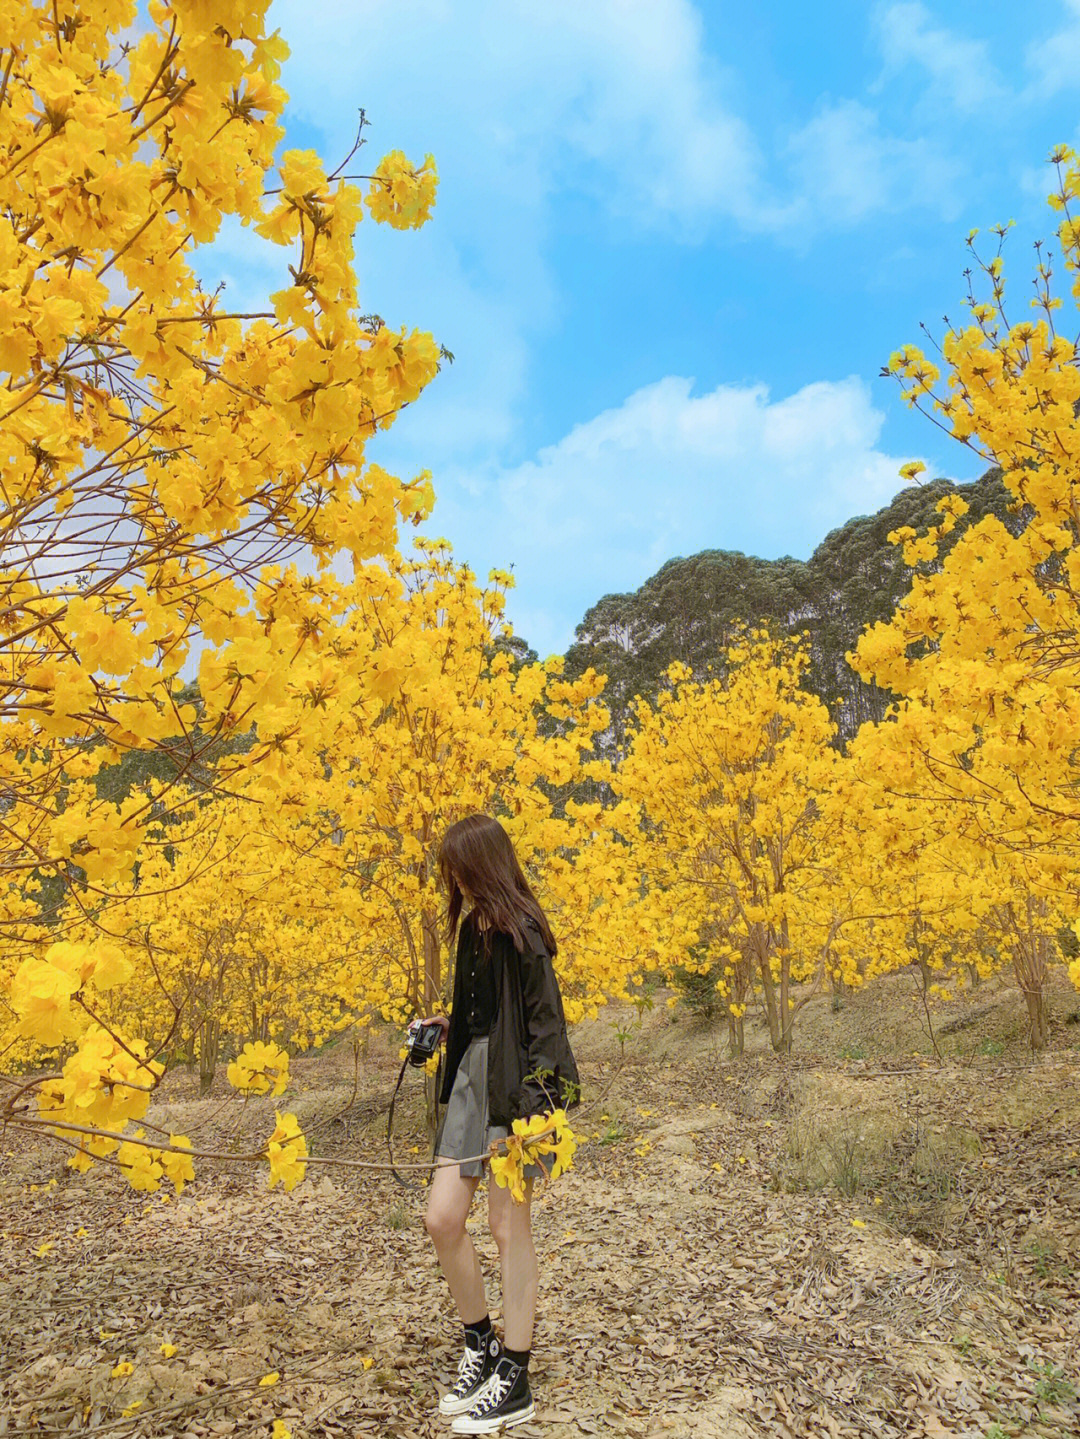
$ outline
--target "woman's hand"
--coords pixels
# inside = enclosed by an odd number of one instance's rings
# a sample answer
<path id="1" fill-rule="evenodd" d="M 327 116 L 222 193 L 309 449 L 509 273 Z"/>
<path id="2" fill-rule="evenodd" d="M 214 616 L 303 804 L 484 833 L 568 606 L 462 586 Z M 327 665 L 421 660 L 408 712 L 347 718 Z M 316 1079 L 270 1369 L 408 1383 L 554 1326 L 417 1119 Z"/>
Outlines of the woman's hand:
<path id="1" fill-rule="evenodd" d="M 447 1037 L 450 1024 L 448 1017 L 442 1015 L 428 1016 L 420 1021 L 424 1024 L 436 1023 L 441 1026 L 442 1032 L 441 1042 L 445 1042 Z"/>

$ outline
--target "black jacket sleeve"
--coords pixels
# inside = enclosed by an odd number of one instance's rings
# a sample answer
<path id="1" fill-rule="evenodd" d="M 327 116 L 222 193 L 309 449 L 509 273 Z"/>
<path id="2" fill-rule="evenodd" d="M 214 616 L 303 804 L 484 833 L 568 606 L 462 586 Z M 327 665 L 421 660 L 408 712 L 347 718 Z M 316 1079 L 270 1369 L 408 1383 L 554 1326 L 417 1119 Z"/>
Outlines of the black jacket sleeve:
<path id="1" fill-rule="evenodd" d="M 510 1098 L 515 1117 L 523 1118 L 576 1102 L 579 1079 L 567 1036 L 563 1005 L 551 958 L 538 928 L 527 922 L 525 929 L 525 946 L 519 957 L 526 1052 L 525 1076 L 517 1093 Z"/>

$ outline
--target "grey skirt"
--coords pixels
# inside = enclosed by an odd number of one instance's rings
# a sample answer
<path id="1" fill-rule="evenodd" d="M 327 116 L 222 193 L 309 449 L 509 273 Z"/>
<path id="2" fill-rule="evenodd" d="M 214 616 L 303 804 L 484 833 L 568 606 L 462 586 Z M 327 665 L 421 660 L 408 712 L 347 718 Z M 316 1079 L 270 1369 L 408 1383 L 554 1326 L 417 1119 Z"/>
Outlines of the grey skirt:
<path id="1" fill-rule="evenodd" d="M 441 1119 L 435 1142 L 435 1156 L 442 1161 L 487 1153 L 490 1143 L 507 1136 L 507 1126 L 489 1124 L 487 1079 L 488 1067 L 488 1035 L 471 1040 L 459 1065 L 448 1102 Z M 458 1166 L 461 1177 L 477 1178 L 482 1176 L 486 1167 L 482 1160 L 472 1158 Z M 547 1174 L 540 1164 L 525 1165 L 525 1178 L 536 1179 Z"/>

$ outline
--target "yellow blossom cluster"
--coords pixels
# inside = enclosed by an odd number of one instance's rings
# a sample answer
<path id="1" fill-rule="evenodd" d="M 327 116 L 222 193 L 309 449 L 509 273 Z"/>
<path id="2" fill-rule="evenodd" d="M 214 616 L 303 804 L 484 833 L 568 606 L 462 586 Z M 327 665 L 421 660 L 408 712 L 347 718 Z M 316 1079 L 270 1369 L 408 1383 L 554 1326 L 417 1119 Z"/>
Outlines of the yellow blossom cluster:
<path id="1" fill-rule="evenodd" d="M 295 1115 L 276 1113 L 276 1125 L 268 1141 L 266 1150 L 270 1168 L 270 1188 L 281 1182 L 286 1191 L 291 1191 L 306 1175 L 307 1144 Z"/>
<path id="2" fill-rule="evenodd" d="M 548 1179 L 555 1180 L 571 1166 L 578 1143 L 564 1110 L 556 1109 L 550 1113 L 513 1121 L 511 1132 L 505 1140 L 494 1145 L 489 1163 L 491 1176 L 498 1186 L 508 1189 L 514 1201 L 523 1202 L 525 1197 L 525 1166 L 539 1164 Z M 550 1165 L 543 1162 L 545 1156 L 553 1156 Z"/>
<path id="3" fill-rule="evenodd" d="M 256 1041 L 245 1044 L 240 1054 L 228 1067 L 227 1076 L 230 1084 L 239 1091 L 254 1094 L 271 1094 L 275 1097 L 281 1096 L 289 1084 L 289 1055 L 277 1045 Z"/>
<path id="4" fill-rule="evenodd" d="M 384 221 L 395 228 L 412 228 L 424 222 L 430 215 L 437 189 L 437 172 L 433 155 L 426 156 L 424 164 L 415 169 L 401 151 L 394 151 L 384 157 L 375 171 L 367 198 L 368 208 L 373 218 Z"/>

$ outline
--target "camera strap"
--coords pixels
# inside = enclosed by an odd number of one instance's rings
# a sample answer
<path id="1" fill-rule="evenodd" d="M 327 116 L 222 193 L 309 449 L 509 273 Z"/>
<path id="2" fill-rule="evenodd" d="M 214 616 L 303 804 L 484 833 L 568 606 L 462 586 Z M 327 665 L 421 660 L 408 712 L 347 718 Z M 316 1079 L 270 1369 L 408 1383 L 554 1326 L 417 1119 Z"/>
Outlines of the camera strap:
<path id="1" fill-rule="evenodd" d="M 393 1118 L 396 1101 L 406 1070 L 411 1063 L 407 1054 L 402 1063 L 390 1103 L 388 1114 L 386 1140 L 391 1170 L 395 1179 L 401 1187 L 416 1192 L 421 1191 L 421 1186 L 414 1182 L 406 1179 L 400 1174 L 394 1164 L 394 1157 L 392 1147 L 392 1130 Z M 438 1120 L 440 1084 L 441 1086 L 443 1061 L 441 1051 L 435 1078 L 435 1106 L 436 1121 Z M 431 1160 L 435 1160 L 433 1151 Z"/>

